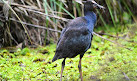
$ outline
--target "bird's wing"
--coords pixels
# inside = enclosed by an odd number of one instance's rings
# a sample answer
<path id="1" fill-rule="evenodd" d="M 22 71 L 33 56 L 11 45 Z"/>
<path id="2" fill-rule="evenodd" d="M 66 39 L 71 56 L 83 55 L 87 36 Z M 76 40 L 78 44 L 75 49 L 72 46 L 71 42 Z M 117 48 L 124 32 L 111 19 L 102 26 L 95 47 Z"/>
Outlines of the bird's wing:
<path id="1" fill-rule="evenodd" d="M 83 27 L 86 26 L 85 22 L 86 24 L 86 19 L 85 21 L 84 17 L 78 17 L 74 19 L 69 22 L 68 23 L 64 29 L 62 31 L 59 39 L 57 43 L 57 46 L 59 42 L 62 37 L 66 31 L 66 30 L 71 29 L 68 31 L 72 30 L 73 31 L 77 31 L 78 29 L 77 28 Z M 75 28 L 76 28 L 77 29 L 75 29 Z"/>
<path id="2" fill-rule="evenodd" d="M 63 46 L 67 43 L 68 44 L 67 42 L 73 42 L 75 40 L 79 40 L 77 39 L 81 40 L 83 39 L 79 37 L 82 35 L 86 35 L 90 32 L 89 31 L 87 27 L 87 24 L 83 23 L 85 24 L 81 23 L 79 25 L 76 21 L 76 23 L 67 25 L 70 27 L 67 27 L 63 30 L 60 38 L 57 44 L 57 51 L 62 49 L 62 48 L 66 46 Z"/>
<path id="3" fill-rule="evenodd" d="M 57 44 L 58 44 L 63 35 L 67 28 L 64 28 L 61 33 L 60 36 L 60 38 L 58 40 Z"/>

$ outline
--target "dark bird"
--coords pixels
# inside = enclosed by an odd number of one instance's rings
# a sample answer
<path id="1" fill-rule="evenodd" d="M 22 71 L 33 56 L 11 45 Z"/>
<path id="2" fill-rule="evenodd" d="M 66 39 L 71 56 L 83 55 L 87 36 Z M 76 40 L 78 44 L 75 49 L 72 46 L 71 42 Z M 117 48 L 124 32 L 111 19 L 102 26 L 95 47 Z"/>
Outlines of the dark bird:
<path id="1" fill-rule="evenodd" d="M 63 63 L 62 61 L 62 65 L 61 72 L 60 81 L 62 81 L 62 74 L 65 66 L 65 62 L 66 58 L 73 58 L 79 54 L 80 54 L 80 58 L 78 66 L 80 75 L 81 81 L 83 81 L 82 75 L 81 64 L 81 60 L 84 54 L 91 46 L 91 42 L 93 37 L 92 33 L 97 19 L 96 16 L 96 14 L 94 12 L 95 8 L 101 8 L 103 9 L 104 7 L 98 4 L 93 0 L 87 0 L 89 1 L 84 1 L 84 15 L 86 16 L 82 17 L 78 17 L 69 22 L 65 28 L 63 29 L 57 44 L 55 55 L 52 61 L 53 62 L 57 60 L 58 59 L 64 58 Z"/>

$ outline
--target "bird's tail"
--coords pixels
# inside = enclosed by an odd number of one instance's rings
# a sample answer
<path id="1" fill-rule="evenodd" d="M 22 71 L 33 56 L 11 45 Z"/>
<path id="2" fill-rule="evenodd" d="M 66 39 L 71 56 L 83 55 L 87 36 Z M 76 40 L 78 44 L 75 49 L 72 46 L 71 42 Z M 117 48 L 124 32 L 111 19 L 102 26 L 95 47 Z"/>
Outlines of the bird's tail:
<path id="1" fill-rule="evenodd" d="M 60 56 L 63 54 L 59 51 L 56 51 L 54 56 L 52 60 L 52 62 L 53 62 L 64 57 Z"/>
<path id="2" fill-rule="evenodd" d="M 56 61 L 58 59 L 54 56 L 52 60 L 52 62 Z"/>
<path id="3" fill-rule="evenodd" d="M 52 62 L 56 61 L 59 57 L 59 56 L 56 52 L 52 60 Z"/>

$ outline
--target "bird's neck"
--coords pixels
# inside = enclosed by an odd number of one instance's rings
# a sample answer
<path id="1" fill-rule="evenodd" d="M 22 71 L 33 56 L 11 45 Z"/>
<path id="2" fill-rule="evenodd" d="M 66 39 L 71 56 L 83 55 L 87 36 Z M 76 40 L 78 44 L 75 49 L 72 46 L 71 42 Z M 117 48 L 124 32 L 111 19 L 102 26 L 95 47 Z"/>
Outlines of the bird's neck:
<path id="1" fill-rule="evenodd" d="M 83 14 L 85 14 L 84 18 L 86 19 L 88 26 L 87 26 L 90 32 L 93 32 L 94 26 L 96 23 L 96 14 L 94 12 L 88 11 Z"/>

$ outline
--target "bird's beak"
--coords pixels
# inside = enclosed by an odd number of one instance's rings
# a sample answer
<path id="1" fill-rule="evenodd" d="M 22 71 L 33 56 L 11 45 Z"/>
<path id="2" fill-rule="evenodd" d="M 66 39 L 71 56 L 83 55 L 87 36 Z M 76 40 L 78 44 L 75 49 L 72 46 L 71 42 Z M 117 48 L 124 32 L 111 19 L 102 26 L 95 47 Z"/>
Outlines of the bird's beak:
<path id="1" fill-rule="evenodd" d="M 82 1 L 82 3 L 86 3 L 87 1 L 91 1 L 93 4 L 94 8 L 104 9 L 103 10 L 106 8 L 98 4 L 93 0 L 88 0 L 86 1 Z"/>
<path id="2" fill-rule="evenodd" d="M 98 4 L 93 0 L 90 1 L 93 3 L 94 8 L 104 9 L 106 8 Z"/>

